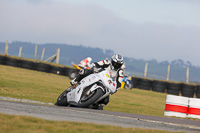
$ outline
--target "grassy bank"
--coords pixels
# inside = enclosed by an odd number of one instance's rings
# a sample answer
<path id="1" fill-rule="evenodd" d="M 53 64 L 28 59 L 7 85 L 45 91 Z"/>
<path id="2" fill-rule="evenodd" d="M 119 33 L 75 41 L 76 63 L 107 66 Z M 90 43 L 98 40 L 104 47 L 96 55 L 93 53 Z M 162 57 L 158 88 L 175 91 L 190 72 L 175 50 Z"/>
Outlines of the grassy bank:
<path id="1" fill-rule="evenodd" d="M 147 129 L 131 128 L 124 128 L 116 126 L 99 125 L 95 124 L 85 123 L 76 122 L 56 121 L 45 120 L 31 117 L 24 116 L 6 115 L 0 114 L 0 123 L 1 133 L 109 133 L 130 133 L 134 132 L 141 133 L 169 133 L 168 131 L 154 130 Z"/>
<path id="2" fill-rule="evenodd" d="M 43 102 L 49 103 L 54 103 L 59 95 L 69 86 L 70 79 L 67 77 L 48 73 L 44 73 L 25 69 L 6 66 L 0 65 L 0 96 L 16 98 L 23 99 L 28 99 Z M 0 114 L 0 128 L 2 133 L 47 133 L 78 132 L 88 133 L 93 132 L 98 132 L 105 133 L 109 132 L 118 133 L 124 132 L 127 133 L 131 132 L 146 133 L 166 133 L 169 131 L 151 130 L 147 129 L 129 128 L 124 128 L 116 126 L 100 125 L 93 124 L 87 123 L 74 122 L 60 121 L 52 121 L 35 118 L 31 117 Z M 159 116 L 163 116 L 164 111 L 166 94 L 162 93 L 159 93 L 137 89 L 133 89 L 131 90 L 120 90 L 115 94 L 110 96 L 110 101 L 108 105 L 104 107 L 104 110 L 122 112 L 140 114 Z"/>

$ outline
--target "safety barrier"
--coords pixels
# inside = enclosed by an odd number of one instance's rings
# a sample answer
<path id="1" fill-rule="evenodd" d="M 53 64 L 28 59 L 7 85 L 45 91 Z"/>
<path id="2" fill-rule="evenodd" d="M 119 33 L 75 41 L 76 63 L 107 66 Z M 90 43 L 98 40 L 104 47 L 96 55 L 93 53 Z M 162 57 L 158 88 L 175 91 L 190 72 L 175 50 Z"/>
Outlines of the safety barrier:
<path id="1" fill-rule="evenodd" d="M 27 59 L 16 57 L 10 56 L 6 56 L 0 55 L 0 65 L 7 65 L 15 67 L 19 67 L 27 69 L 39 71 L 44 72 L 57 74 L 70 77 L 74 77 L 78 72 L 79 71 L 73 68 L 62 65 L 57 65 L 53 63 L 48 63 L 36 60 Z M 69 74 L 72 74 L 72 72 L 76 73 L 72 76 Z"/>
<path id="2" fill-rule="evenodd" d="M 186 118 L 186 117 L 191 118 L 196 118 L 200 119 L 200 99 L 196 98 L 191 98 L 180 96 L 171 95 L 167 95 L 166 99 L 166 103 L 164 115 L 167 116 L 172 116 Z"/>
<path id="3" fill-rule="evenodd" d="M 179 95 L 187 97 L 194 98 L 192 97 L 200 98 L 200 85 L 189 83 L 176 82 L 160 80 L 145 79 L 140 77 L 136 77 L 132 76 L 132 84 L 133 88 L 137 88 L 147 90 L 151 90 L 156 92 L 165 93 L 173 95 L 175 95 L 179 96 Z"/>
<path id="4" fill-rule="evenodd" d="M 138 79 L 138 88 L 145 90 L 151 90 L 152 86 L 152 80 L 150 79 L 149 79 L 142 78 Z"/>
<path id="5" fill-rule="evenodd" d="M 49 64 L 44 63 L 40 62 L 36 63 L 35 67 L 36 65 L 36 70 L 43 72 L 45 72 L 49 73 L 51 69 L 51 65 Z"/>
<path id="6" fill-rule="evenodd" d="M 137 88 L 138 86 L 138 82 L 139 78 L 137 77 L 133 77 L 132 75 L 131 80 L 132 86 L 133 88 Z"/>
<path id="7" fill-rule="evenodd" d="M 21 67 L 26 69 L 35 70 L 35 62 L 27 60 L 22 60 L 21 63 Z"/>
<path id="8" fill-rule="evenodd" d="M 179 94 L 181 90 L 181 83 L 169 82 L 167 88 L 167 92 L 168 94 L 179 95 Z"/>
<path id="9" fill-rule="evenodd" d="M 132 82 L 131 80 L 132 86 L 133 88 L 137 88 L 145 90 L 151 90 L 157 92 L 166 93 L 174 95 L 180 95 L 188 97 L 193 97 L 200 98 L 200 85 L 184 83 L 177 82 L 173 82 L 161 80 L 155 80 L 146 78 L 136 77 L 132 76 Z M 75 69 L 72 67 L 61 65 L 60 65 L 53 63 L 47 63 L 42 61 L 36 60 L 27 59 L 19 57 L 10 56 L 0 55 L 0 64 L 3 65 L 7 65 L 17 67 L 44 72 L 46 72 L 60 75 L 67 76 L 71 79 L 72 79 L 78 74 L 79 70 Z"/>
<path id="10" fill-rule="evenodd" d="M 188 117 L 191 118 L 196 118 L 200 119 L 200 99 L 194 98 L 189 98 L 189 102 L 188 113 Z"/>
<path id="11" fill-rule="evenodd" d="M 177 96 L 171 95 L 167 95 L 166 101 L 166 105 L 164 115 L 167 116 L 172 116 L 186 118 L 187 116 L 188 103 L 188 99 L 187 97 Z"/>
<path id="12" fill-rule="evenodd" d="M 200 85 L 197 85 L 196 90 L 196 97 L 199 98 L 200 98 Z"/>
<path id="13" fill-rule="evenodd" d="M 195 87 L 194 85 L 190 84 L 182 84 L 181 91 L 181 95 L 187 97 L 192 97 L 190 98 L 194 97 Z"/>
<path id="14" fill-rule="evenodd" d="M 164 81 L 162 81 L 154 80 L 152 84 L 152 91 L 158 92 L 162 92 L 162 93 L 166 92 L 167 87 L 167 83 Z"/>

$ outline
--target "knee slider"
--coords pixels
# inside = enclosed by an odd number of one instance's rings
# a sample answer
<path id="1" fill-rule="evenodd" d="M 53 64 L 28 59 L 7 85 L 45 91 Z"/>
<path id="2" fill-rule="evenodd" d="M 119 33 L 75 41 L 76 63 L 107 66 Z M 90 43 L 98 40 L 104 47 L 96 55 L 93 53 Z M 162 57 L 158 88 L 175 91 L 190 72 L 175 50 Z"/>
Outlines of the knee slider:
<path id="1" fill-rule="evenodd" d="M 79 72 L 80 75 L 84 75 L 85 72 L 84 69 L 81 69 Z"/>

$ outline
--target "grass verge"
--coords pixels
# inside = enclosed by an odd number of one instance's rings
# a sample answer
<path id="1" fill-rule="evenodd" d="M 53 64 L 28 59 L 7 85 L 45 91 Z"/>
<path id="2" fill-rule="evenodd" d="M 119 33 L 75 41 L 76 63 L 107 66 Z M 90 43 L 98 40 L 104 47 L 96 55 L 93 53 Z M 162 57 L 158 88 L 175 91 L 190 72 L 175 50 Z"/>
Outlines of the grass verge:
<path id="1" fill-rule="evenodd" d="M 7 66 L 0 65 L 0 96 L 12 97 L 13 98 L 27 99 L 44 102 L 48 103 L 52 103 L 56 102 L 57 97 L 70 85 L 69 83 L 70 79 L 68 77 L 47 73 L 18 68 Z M 164 93 L 159 93 L 137 89 L 130 90 L 120 90 L 113 95 L 111 95 L 109 104 L 104 108 L 105 110 L 121 112 L 141 114 L 151 115 L 158 116 L 163 116 L 165 106 L 165 102 L 166 94 Z"/>
<path id="2" fill-rule="evenodd" d="M 23 99 L 28 99 L 48 103 L 55 103 L 58 96 L 70 85 L 69 83 L 70 79 L 67 77 L 53 74 L 49 73 L 46 73 L 35 71 L 19 68 L 1 65 L 0 66 L 0 96 L 2 96 Z M 123 89 L 112 95 L 111 95 L 109 104 L 103 108 L 104 110 L 130 113 L 150 115 L 157 116 L 163 116 L 164 112 L 165 105 L 166 95 L 165 93 L 158 93 L 150 91 L 147 91 L 139 89 L 135 89 L 129 90 Z"/>
<path id="3" fill-rule="evenodd" d="M 168 131 L 158 130 L 145 129 L 133 128 L 124 128 L 116 126 L 101 125 L 86 123 L 75 122 L 57 121 L 53 121 L 36 118 L 26 116 L 22 116 L 8 115 L 0 114 L 0 123 L 1 133 L 49 133 L 97 133 L 130 133 L 134 132 L 141 133 L 169 133 Z"/>

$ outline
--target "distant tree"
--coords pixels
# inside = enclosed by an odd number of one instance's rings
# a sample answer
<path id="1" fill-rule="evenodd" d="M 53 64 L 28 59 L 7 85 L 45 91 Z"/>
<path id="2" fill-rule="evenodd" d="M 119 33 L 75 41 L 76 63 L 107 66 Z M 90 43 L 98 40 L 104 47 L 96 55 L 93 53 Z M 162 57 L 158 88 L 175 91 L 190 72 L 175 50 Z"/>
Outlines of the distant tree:
<path id="1" fill-rule="evenodd" d="M 183 67 L 184 67 L 184 61 L 180 59 L 176 60 L 173 60 L 171 63 L 172 66 Z"/>
<path id="2" fill-rule="evenodd" d="M 157 64 L 158 63 L 156 59 L 152 59 L 152 60 L 147 61 L 150 63 L 152 63 Z"/>
<path id="3" fill-rule="evenodd" d="M 149 61 L 148 72 L 148 78 L 159 79 L 166 79 L 167 65 L 171 64 L 170 65 L 172 66 L 170 70 L 170 80 L 175 81 L 185 81 L 185 77 L 186 67 L 190 67 L 190 82 L 194 81 L 196 82 L 200 82 L 200 67 L 198 66 L 193 66 L 191 62 L 187 61 L 186 63 L 182 60 L 181 59 L 175 60 L 170 63 L 167 61 L 158 62 L 156 59 L 148 60 L 140 59 L 136 59 L 132 57 L 124 57 L 124 59 L 126 67 L 126 73 L 129 73 L 130 75 L 143 77 L 145 63 Z M 45 48 L 44 60 L 55 54 L 57 48 L 60 48 L 60 64 L 71 66 L 71 62 L 78 63 L 84 58 L 88 56 L 92 56 L 93 62 L 101 60 L 106 58 L 107 56 L 110 60 L 111 57 L 115 52 L 111 50 L 96 48 L 90 47 L 86 47 L 82 45 L 59 44 L 38 44 L 37 60 L 38 59 L 40 59 L 43 48 Z M 9 43 L 9 49 L 8 51 L 9 55 L 18 56 L 18 54 L 20 46 L 24 47 L 23 48 L 22 53 L 22 57 L 24 58 L 28 58 L 33 59 L 34 57 L 35 43 L 27 42 L 11 42 L 13 43 Z M 0 53 L 3 54 L 4 52 L 5 46 L 5 42 L 0 42 Z"/>
<path id="4" fill-rule="evenodd" d="M 167 65 L 171 64 L 167 61 L 163 61 L 158 64 L 162 65 Z"/>
<path id="5" fill-rule="evenodd" d="M 189 61 L 187 61 L 186 64 L 187 67 L 192 67 L 192 63 Z"/>

